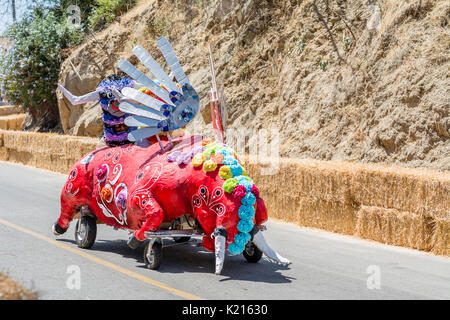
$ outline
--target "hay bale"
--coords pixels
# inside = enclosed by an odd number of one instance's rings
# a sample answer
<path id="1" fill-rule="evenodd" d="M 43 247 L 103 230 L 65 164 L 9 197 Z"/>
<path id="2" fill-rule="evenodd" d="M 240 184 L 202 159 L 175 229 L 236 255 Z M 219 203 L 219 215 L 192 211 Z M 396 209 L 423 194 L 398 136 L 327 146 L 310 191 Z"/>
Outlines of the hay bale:
<path id="1" fill-rule="evenodd" d="M 42 133 L 11 131 L 2 131 L 4 147 L 8 150 L 8 160 L 28 165 L 63 173 L 69 172 L 72 166 L 85 154 L 95 149 L 98 141 L 97 139 L 92 138 L 65 136 L 52 133 Z"/>
<path id="2" fill-rule="evenodd" d="M 430 251 L 433 247 L 431 242 L 432 232 L 432 223 L 433 219 L 428 216 L 421 214 L 393 209 L 388 209 L 377 207 L 362 206 L 358 212 L 358 218 L 355 235 L 362 238 L 374 240 L 383 243 L 393 245 L 408 247 L 421 250 Z"/>
<path id="3" fill-rule="evenodd" d="M 15 106 L 0 106 L 0 116 L 7 116 L 9 115 L 23 113 L 23 109 L 21 107 Z"/>
<path id="4" fill-rule="evenodd" d="M 431 252 L 438 255 L 442 255 L 450 257 L 450 219 L 442 219 L 438 218 L 433 221 L 433 228 L 431 240 L 431 245 L 432 247 Z"/>
<path id="5" fill-rule="evenodd" d="M 0 147 L 0 161 L 8 161 L 9 159 L 9 153 L 8 149 L 4 147 Z"/>
<path id="6" fill-rule="evenodd" d="M 1 116 L 0 119 L 0 129 L 7 130 L 21 130 L 22 124 L 25 118 L 25 114 L 14 114 L 16 115 Z"/>

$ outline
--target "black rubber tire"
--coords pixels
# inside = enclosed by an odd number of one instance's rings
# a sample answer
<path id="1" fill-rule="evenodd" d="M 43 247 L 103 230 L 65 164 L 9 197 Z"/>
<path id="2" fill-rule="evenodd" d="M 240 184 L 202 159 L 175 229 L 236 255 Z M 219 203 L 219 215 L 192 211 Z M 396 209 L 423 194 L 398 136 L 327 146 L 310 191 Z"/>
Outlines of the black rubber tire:
<path id="1" fill-rule="evenodd" d="M 162 255 L 162 244 L 158 241 L 154 242 L 152 247 L 150 249 L 150 244 L 151 242 L 149 241 L 146 246 L 144 252 L 143 256 L 145 264 L 148 269 L 155 270 L 159 269 L 160 265 L 161 265 Z M 148 261 L 147 254 L 149 250 L 152 250 L 152 254 L 153 258 L 152 261 Z"/>
<path id="2" fill-rule="evenodd" d="M 174 237 L 174 241 L 177 243 L 184 243 L 189 241 L 190 239 L 190 237 Z"/>
<path id="3" fill-rule="evenodd" d="M 246 260 L 250 263 L 256 263 L 262 258 L 263 252 L 254 245 L 254 243 L 250 241 L 251 242 L 248 242 L 244 249 L 243 254 Z"/>
<path id="4" fill-rule="evenodd" d="M 94 243 L 96 238 L 97 228 L 96 219 L 92 217 L 88 216 L 82 216 L 78 221 L 76 225 L 75 232 L 75 241 L 78 247 L 82 248 L 87 249 L 92 247 Z M 78 233 L 79 225 L 81 222 L 81 233 Z M 84 227 L 84 232 L 82 231 Z"/>

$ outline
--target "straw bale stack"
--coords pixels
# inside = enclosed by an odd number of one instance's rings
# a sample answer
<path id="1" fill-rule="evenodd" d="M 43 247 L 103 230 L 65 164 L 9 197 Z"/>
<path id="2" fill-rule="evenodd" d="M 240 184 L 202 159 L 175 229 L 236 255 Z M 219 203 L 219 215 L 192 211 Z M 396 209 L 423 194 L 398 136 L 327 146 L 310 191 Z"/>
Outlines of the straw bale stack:
<path id="1" fill-rule="evenodd" d="M 423 169 L 411 169 L 379 164 L 366 164 L 338 161 L 324 161 L 301 159 L 258 159 L 254 157 L 245 157 L 245 166 L 249 174 L 258 186 L 268 208 L 270 216 L 303 226 L 324 229 L 329 231 L 353 235 L 393 245 L 403 246 L 428 251 L 437 254 L 450 256 L 450 173 Z M 266 176 L 261 169 L 270 166 L 279 169 Z"/>

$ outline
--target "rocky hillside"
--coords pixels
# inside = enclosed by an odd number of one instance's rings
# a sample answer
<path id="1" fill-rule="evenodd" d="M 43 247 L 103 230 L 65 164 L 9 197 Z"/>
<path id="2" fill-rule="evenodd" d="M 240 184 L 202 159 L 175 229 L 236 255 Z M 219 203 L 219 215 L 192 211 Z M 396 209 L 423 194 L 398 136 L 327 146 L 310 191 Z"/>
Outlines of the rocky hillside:
<path id="1" fill-rule="evenodd" d="M 450 170 L 450 83 L 449 74 L 450 27 L 450 1 L 415 0 L 405 1 L 388 0 L 372 1 L 330 1 L 210 0 L 141 0 L 138 5 L 105 30 L 92 36 L 79 47 L 72 51 L 62 67 L 59 81 L 75 94 L 83 94 L 94 89 L 102 78 L 116 71 L 115 65 L 120 57 L 140 66 L 130 50 L 136 45 L 144 46 L 159 62 L 164 61 L 156 47 L 156 39 L 163 35 L 169 38 L 193 85 L 201 95 L 202 113 L 194 125 L 205 130 L 211 127 L 207 94 L 210 87 L 208 44 L 212 45 L 218 77 L 225 87 L 228 110 L 228 128 L 276 128 L 281 134 L 280 156 L 334 160 L 353 160 L 363 162 L 384 162 L 413 167 L 427 167 Z M 66 133 L 95 136 L 101 133 L 101 112 L 99 106 L 89 110 L 90 105 L 79 107 L 71 105 L 59 95 L 59 104 L 62 126 Z M 75 67 L 81 77 L 81 81 L 71 64 Z"/>

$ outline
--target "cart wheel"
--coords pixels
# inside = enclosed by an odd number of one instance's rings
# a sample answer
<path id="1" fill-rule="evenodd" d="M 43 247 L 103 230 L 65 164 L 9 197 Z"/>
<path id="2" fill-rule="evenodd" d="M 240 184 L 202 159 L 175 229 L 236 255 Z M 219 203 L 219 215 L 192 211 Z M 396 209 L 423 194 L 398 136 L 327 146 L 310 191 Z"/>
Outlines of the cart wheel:
<path id="1" fill-rule="evenodd" d="M 261 259 L 263 254 L 261 250 L 257 248 L 255 244 L 252 242 L 248 242 L 245 247 L 243 254 L 246 260 L 250 263 L 256 263 Z"/>
<path id="2" fill-rule="evenodd" d="M 157 241 L 154 242 L 152 246 L 151 245 L 151 240 L 146 246 L 144 252 L 144 259 L 146 267 L 153 270 L 157 270 L 160 266 L 161 262 L 161 252 L 162 246 L 161 242 Z"/>
<path id="3" fill-rule="evenodd" d="M 174 241 L 177 243 L 184 243 L 189 241 L 190 239 L 190 237 L 174 237 Z"/>
<path id="4" fill-rule="evenodd" d="M 75 241 L 78 247 L 83 248 L 91 248 L 95 242 L 97 230 L 96 219 L 92 217 L 88 216 L 82 216 L 78 221 L 76 225 L 75 232 Z"/>

